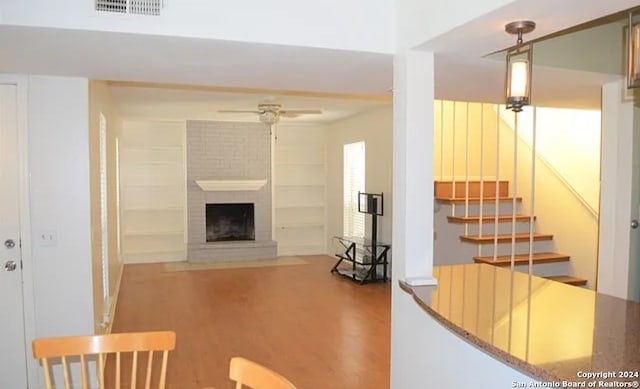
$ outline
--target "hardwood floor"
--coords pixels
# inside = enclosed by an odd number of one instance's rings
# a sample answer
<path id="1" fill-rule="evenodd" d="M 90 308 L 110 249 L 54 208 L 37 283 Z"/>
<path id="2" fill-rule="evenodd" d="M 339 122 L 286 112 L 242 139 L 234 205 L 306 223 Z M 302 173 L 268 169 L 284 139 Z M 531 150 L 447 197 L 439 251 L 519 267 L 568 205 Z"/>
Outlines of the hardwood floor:
<path id="1" fill-rule="evenodd" d="M 113 332 L 160 330 L 168 329 L 177 332 L 177 348 L 169 357 L 168 388 L 191 389 L 213 386 L 217 389 L 233 388 L 227 374 L 231 356 L 243 356 L 265 365 L 287 377 L 300 389 L 380 389 L 389 387 L 390 329 L 390 284 L 359 285 L 329 272 L 334 260 L 327 256 L 307 256 L 308 264 L 272 267 L 166 272 L 161 264 L 125 265 Z"/>

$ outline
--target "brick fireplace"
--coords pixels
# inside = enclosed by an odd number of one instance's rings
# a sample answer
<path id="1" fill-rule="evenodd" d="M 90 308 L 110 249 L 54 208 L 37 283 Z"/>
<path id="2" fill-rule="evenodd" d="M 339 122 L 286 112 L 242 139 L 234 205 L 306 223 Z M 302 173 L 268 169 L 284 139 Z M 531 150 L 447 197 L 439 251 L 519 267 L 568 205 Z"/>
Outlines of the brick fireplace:
<path id="1" fill-rule="evenodd" d="M 187 121 L 187 223 L 188 229 L 187 260 L 193 262 L 243 260 L 275 258 L 277 254 L 276 243 L 272 239 L 271 204 L 272 200 L 271 187 L 271 141 L 268 127 L 260 123 L 248 123 L 205 121 Z M 232 223 L 241 224 L 239 217 L 224 213 L 218 215 L 218 231 L 224 238 L 211 241 L 211 231 L 207 234 L 207 209 L 222 208 L 220 204 L 247 204 L 246 209 L 252 209 L 251 232 L 246 236 L 242 226 L 229 227 Z M 244 236 L 235 240 L 232 235 Z"/>

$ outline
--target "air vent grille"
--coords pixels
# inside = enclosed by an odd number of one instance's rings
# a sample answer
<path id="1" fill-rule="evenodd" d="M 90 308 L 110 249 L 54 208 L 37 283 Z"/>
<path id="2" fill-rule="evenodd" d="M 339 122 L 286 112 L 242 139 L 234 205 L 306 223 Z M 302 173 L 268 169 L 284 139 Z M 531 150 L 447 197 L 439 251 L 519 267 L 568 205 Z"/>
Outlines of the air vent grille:
<path id="1" fill-rule="evenodd" d="M 97 11 L 114 13 L 129 14 L 142 15 L 159 16 L 160 12 L 163 7 L 163 0 L 95 0 L 95 7 Z"/>

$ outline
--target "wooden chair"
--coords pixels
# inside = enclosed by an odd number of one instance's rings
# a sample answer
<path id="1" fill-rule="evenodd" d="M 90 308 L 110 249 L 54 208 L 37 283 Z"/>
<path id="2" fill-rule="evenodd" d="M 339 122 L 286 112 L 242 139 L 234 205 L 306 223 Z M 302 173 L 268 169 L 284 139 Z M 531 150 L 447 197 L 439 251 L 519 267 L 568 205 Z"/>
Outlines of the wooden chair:
<path id="1" fill-rule="evenodd" d="M 139 353 L 147 359 L 144 389 L 150 389 L 152 380 L 154 351 L 162 351 L 161 369 L 159 375 L 155 373 L 154 382 L 157 378 L 159 389 L 164 389 L 165 385 L 168 353 L 175 348 L 175 333 L 171 331 L 158 332 L 119 333 L 115 334 L 88 336 L 76 336 L 35 339 L 32 344 L 34 357 L 40 359 L 44 372 L 46 389 L 59 388 L 61 386 L 54 386 L 51 375 L 51 358 L 61 360 L 65 389 L 71 389 L 72 381 L 69 369 L 71 363 L 79 358 L 81 375 L 82 389 L 89 389 L 88 362 L 97 358 L 97 379 L 100 389 L 105 389 L 105 366 L 107 357 L 111 354 L 115 354 L 115 388 L 120 389 L 121 363 L 121 354 L 131 357 L 131 384 L 128 388 L 136 388 Z M 110 364 L 109 371 L 113 370 Z"/>
<path id="2" fill-rule="evenodd" d="M 229 379 L 236 381 L 236 385 L 235 389 L 242 389 L 243 384 L 253 389 L 297 389 L 292 383 L 284 377 L 268 368 L 241 357 L 233 357 L 230 362 Z"/>

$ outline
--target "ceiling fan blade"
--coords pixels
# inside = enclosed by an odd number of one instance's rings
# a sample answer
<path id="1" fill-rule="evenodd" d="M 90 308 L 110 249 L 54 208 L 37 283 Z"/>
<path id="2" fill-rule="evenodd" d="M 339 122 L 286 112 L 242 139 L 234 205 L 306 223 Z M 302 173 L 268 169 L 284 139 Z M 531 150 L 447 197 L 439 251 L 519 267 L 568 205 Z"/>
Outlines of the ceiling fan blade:
<path id="1" fill-rule="evenodd" d="M 300 109 L 296 110 L 281 110 L 280 113 L 285 115 L 290 114 L 298 115 L 307 114 L 322 114 L 322 110 L 309 110 Z"/>
<path id="2" fill-rule="evenodd" d="M 248 113 L 259 114 L 264 113 L 260 111 L 246 110 L 219 110 L 216 112 L 223 113 Z"/>

